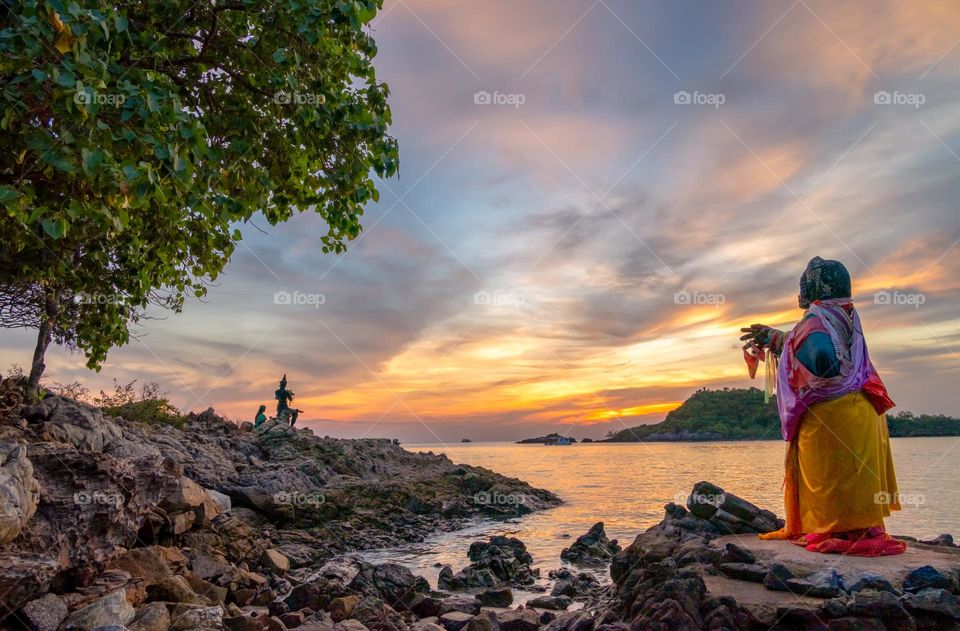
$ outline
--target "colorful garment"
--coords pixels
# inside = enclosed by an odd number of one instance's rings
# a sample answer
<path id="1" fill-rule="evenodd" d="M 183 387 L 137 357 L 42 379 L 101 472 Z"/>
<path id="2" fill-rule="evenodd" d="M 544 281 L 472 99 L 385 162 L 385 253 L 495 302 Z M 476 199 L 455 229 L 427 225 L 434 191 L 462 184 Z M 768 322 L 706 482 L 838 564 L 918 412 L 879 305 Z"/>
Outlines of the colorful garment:
<path id="1" fill-rule="evenodd" d="M 789 441 L 795 436 L 803 416 L 811 406 L 852 392 L 863 391 L 872 403 L 877 414 L 882 414 L 894 406 L 869 357 L 859 316 L 850 297 L 812 301 L 801 323 L 786 335 L 777 374 L 777 400 L 783 439 Z M 824 332 L 830 336 L 840 366 L 839 375 L 827 378 L 818 377 L 797 359 L 796 351 L 812 332 Z"/>
<path id="2" fill-rule="evenodd" d="M 741 330 L 765 338 L 768 355 L 781 355 L 776 375 L 777 402 L 783 438 L 789 442 L 785 464 L 784 496 L 786 511 L 785 528 L 760 536 L 765 539 L 787 539 L 811 551 L 862 556 L 877 556 L 903 553 L 907 545 L 887 535 L 883 520 L 900 506 L 885 414 L 894 405 L 869 357 L 859 316 L 852 302 L 850 274 L 840 262 L 813 257 L 800 279 L 799 306 L 806 310 L 802 319 L 787 335 L 759 324 Z"/>
<path id="3" fill-rule="evenodd" d="M 785 494 L 786 524 L 783 530 L 759 536 L 764 539 L 789 539 L 811 551 L 859 556 L 877 556 L 899 554 L 905 550 L 906 544 L 891 537 L 884 530 L 883 519 L 901 508 L 885 416 L 877 413 L 873 404 L 865 393 L 858 391 L 813 405 L 806 411 L 798 425 L 798 432 L 789 444 L 786 457 L 784 490 Z"/>

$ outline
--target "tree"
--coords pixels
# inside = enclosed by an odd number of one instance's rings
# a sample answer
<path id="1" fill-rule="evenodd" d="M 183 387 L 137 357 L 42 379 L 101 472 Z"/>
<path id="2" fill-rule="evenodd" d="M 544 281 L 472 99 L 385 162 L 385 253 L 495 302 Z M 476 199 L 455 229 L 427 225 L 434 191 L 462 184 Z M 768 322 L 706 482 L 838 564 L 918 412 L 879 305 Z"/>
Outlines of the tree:
<path id="1" fill-rule="evenodd" d="M 34 389 L 44 369 L 43 358 L 51 341 L 84 351 L 90 368 L 98 369 L 111 347 L 129 342 L 130 329 L 150 303 L 180 312 L 186 296 L 202 296 L 225 266 L 241 236 L 237 226 L 259 212 L 274 226 L 298 212 L 312 209 L 327 221 L 322 250 L 339 254 L 359 234 L 364 204 L 379 197 L 372 176 L 391 177 L 398 168 L 398 146 L 387 130 L 391 120 L 387 86 L 377 80 L 372 62 L 377 48 L 367 26 L 383 0 L 173 0 L 114 3 L 103 0 L 13 0 L 2 5 L 0 39 L 0 199 L 5 213 L 0 226 L 0 327 L 37 327 L 38 338 L 29 379 Z"/>

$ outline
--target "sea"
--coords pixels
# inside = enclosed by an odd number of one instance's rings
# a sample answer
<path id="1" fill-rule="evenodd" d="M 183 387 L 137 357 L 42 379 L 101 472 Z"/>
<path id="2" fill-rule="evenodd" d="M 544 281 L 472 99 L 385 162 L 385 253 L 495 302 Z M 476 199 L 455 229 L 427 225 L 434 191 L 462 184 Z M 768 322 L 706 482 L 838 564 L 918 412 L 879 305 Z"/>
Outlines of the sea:
<path id="1" fill-rule="evenodd" d="M 373 562 L 397 562 L 426 577 L 435 588 L 440 566 L 448 564 L 456 571 L 470 563 L 465 554 L 471 542 L 499 534 L 522 539 L 542 574 L 541 586 L 548 585 L 548 571 L 562 566 L 560 552 L 599 520 L 603 522 L 608 535 L 626 546 L 639 534 L 662 519 L 667 502 L 683 503 L 695 483 L 704 479 L 759 506 L 783 515 L 782 479 L 785 443 L 778 441 L 735 441 L 689 443 L 589 443 L 559 446 L 497 442 L 403 445 L 408 451 L 443 453 L 456 463 L 482 466 L 554 492 L 565 501 L 560 507 L 506 520 L 479 520 L 458 532 L 433 534 L 424 541 L 365 553 L 363 557 Z M 924 539 L 948 532 L 960 538 L 960 484 L 956 484 L 960 461 L 960 437 L 940 438 L 893 438 L 891 442 L 903 509 L 887 520 L 887 531 Z M 515 593 L 516 602 L 523 602 L 535 594 Z M 602 582 L 610 580 L 603 571 L 596 573 Z"/>

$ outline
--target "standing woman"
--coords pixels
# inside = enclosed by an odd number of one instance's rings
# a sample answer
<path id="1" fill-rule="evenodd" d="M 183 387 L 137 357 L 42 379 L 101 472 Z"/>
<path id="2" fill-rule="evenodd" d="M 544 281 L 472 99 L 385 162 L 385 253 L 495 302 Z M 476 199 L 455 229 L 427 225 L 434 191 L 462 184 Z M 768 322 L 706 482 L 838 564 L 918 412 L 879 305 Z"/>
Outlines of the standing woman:
<path id="1" fill-rule="evenodd" d="M 742 329 L 747 347 L 763 349 L 781 358 L 777 371 L 777 402 L 784 440 L 789 441 L 785 465 L 785 491 L 786 525 L 782 530 L 760 536 L 766 539 L 789 539 L 811 551 L 868 556 L 900 554 L 907 545 L 887 535 L 883 520 L 900 507 L 885 412 L 895 406 L 869 358 L 858 313 L 853 304 L 849 272 L 839 261 L 812 258 L 800 279 L 799 307 L 806 310 L 797 325 L 787 333 L 758 324 Z"/>

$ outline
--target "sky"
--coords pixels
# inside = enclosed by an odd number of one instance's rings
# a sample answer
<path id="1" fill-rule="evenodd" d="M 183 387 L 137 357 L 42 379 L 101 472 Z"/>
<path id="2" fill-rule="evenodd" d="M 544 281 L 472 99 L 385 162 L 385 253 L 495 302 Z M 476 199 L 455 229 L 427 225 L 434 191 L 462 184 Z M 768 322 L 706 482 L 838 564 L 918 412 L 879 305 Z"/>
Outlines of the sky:
<path id="1" fill-rule="evenodd" d="M 388 86 L 401 159 L 400 176 L 380 182 L 381 198 L 365 212 L 363 233 L 344 255 L 322 254 L 319 241 L 327 226 L 309 211 L 276 228 L 261 220 L 243 228 L 244 237 L 225 273 L 203 301 L 189 301 L 182 314 L 147 321 L 131 344 L 111 352 L 100 374 L 85 370 L 83 357 L 54 348 L 48 356 L 48 381 L 82 381 L 94 391 L 134 379 L 157 382 L 183 410 L 215 409 L 233 419 L 251 420 L 261 402 L 271 408 L 278 378 L 286 372 L 304 423 L 322 434 L 345 437 L 398 437 L 405 442 L 512 440 L 556 431 L 580 438 L 659 420 L 698 388 L 763 386 L 749 381 L 739 348 L 739 327 L 756 321 L 788 330 L 801 314 L 796 305 L 799 274 L 815 254 L 847 264 L 873 359 L 900 410 L 960 415 L 960 81 L 960 10 L 955 2 L 773 0 L 721 2 L 387 0 L 371 27 L 379 48 L 376 70 Z M 1 331 L 0 363 L 29 365 L 35 332 Z"/>

